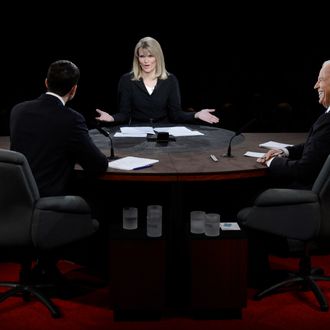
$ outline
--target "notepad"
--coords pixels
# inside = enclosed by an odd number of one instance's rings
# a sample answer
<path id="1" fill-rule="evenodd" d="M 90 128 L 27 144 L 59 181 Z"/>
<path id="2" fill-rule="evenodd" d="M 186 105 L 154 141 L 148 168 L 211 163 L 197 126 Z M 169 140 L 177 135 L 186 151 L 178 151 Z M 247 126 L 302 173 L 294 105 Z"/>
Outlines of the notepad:
<path id="1" fill-rule="evenodd" d="M 167 132 L 171 135 L 175 137 L 188 136 L 197 136 L 204 135 L 204 133 L 202 133 L 196 130 L 192 130 L 187 128 L 188 127 L 181 126 L 177 126 L 175 127 L 160 127 L 153 129 L 157 132 Z"/>
<path id="2" fill-rule="evenodd" d="M 221 222 L 220 225 L 221 230 L 227 231 L 232 230 L 236 230 L 234 231 L 240 230 L 240 228 L 237 222 Z"/>
<path id="3" fill-rule="evenodd" d="M 292 146 L 292 144 L 289 144 L 281 143 L 273 141 L 269 141 L 261 144 L 259 144 L 259 147 L 270 149 L 281 149 L 285 148 L 289 146 Z"/>
<path id="4" fill-rule="evenodd" d="M 264 156 L 265 154 L 266 153 L 256 152 L 248 151 L 246 152 L 245 152 L 244 156 L 251 157 L 260 158 Z"/>
<path id="5" fill-rule="evenodd" d="M 108 167 L 116 169 L 127 170 L 136 170 L 144 168 L 149 167 L 158 162 L 160 161 L 156 159 L 154 159 L 144 158 L 131 156 L 127 156 L 120 159 L 115 160 L 108 163 Z"/>

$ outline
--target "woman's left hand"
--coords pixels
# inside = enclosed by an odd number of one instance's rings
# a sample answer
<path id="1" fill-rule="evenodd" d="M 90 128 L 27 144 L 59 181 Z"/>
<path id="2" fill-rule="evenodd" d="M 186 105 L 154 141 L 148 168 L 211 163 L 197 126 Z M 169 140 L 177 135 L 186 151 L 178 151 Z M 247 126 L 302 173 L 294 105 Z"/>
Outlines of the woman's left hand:
<path id="1" fill-rule="evenodd" d="M 212 114 L 210 113 L 215 111 L 215 109 L 203 109 L 201 110 L 195 114 L 195 118 L 196 118 L 211 124 L 214 124 L 219 122 L 219 118 L 215 116 Z"/>

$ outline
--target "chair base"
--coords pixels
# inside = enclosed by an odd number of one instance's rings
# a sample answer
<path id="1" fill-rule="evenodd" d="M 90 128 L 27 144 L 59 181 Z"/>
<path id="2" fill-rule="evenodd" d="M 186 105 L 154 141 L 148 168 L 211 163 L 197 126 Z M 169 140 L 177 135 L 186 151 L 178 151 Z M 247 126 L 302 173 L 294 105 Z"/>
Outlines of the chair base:
<path id="1" fill-rule="evenodd" d="M 20 283 L 12 282 L 0 282 L 0 286 L 13 288 L 4 293 L 0 294 L 0 302 L 1 302 L 12 296 L 19 295 L 17 294 L 22 294 L 24 301 L 28 301 L 30 296 L 34 296 L 44 304 L 48 308 L 51 313 L 53 318 L 59 318 L 61 315 L 59 310 L 57 306 L 47 297 L 38 289 L 49 287 L 54 287 L 50 284 L 32 285 L 25 285 Z"/>
<path id="2" fill-rule="evenodd" d="M 297 285 L 300 290 L 311 290 L 316 298 L 320 306 L 320 310 L 325 312 L 329 310 L 328 302 L 321 290 L 315 281 L 321 280 L 326 281 L 330 281 L 330 276 L 324 276 L 316 274 L 302 275 L 298 273 L 287 279 L 273 285 L 257 293 L 254 297 L 255 300 L 259 300 L 266 296 L 276 292 L 281 290 L 279 289 L 288 289 L 293 286 L 296 287 Z"/>

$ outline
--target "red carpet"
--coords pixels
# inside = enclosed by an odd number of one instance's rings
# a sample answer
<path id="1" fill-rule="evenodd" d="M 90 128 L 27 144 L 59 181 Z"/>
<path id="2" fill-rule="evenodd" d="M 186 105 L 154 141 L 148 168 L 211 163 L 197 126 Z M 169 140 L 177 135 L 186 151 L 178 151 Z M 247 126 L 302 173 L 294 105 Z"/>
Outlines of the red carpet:
<path id="1" fill-rule="evenodd" d="M 101 330 L 105 329 L 120 330 L 125 329 L 140 330 L 170 329 L 174 330 L 183 329 L 195 330 L 200 329 L 206 329 L 210 330 L 217 329 L 249 329 L 253 330 L 262 329 L 272 330 L 279 329 L 330 329 L 330 312 L 320 312 L 318 304 L 311 292 L 288 292 L 267 297 L 259 301 L 255 301 L 251 298 L 255 290 L 249 289 L 249 296 L 247 307 L 243 309 L 242 320 L 194 320 L 185 316 L 164 317 L 159 321 L 137 321 L 132 322 L 122 321 L 114 321 L 111 306 L 111 295 L 110 288 L 104 287 L 91 290 L 74 298 L 65 300 L 57 298 L 52 299 L 60 308 L 63 315 L 61 319 L 53 319 L 46 307 L 37 301 L 23 302 L 21 298 L 11 297 L 4 302 L 0 303 L 0 330 L 16 329 L 39 330 L 52 330 L 57 329 L 66 330 L 89 329 Z M 16 264 L 0 264 L 0 280 L 15 280 L 19 269 Z M 63 261 L 60 268 L 69 277 L 84 276 L 84 269 L 70 263 Z M 297 259 L 283 259 L 272 257 L 272 265 L 277 268 L 290 267 L 294 269 L 296 265 Z M 314 266 L 323 267 L 326 273 L 330 275 L 330 257 L 326 256 L 313 257 Z M 319 282 L 326 296 L 330 302 L 330 282 Z"/>

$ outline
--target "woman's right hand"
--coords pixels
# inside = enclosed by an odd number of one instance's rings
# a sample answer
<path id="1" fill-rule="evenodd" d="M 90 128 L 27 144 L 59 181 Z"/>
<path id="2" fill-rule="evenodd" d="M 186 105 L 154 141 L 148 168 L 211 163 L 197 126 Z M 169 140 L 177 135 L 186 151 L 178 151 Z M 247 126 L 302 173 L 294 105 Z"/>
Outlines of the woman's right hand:
<path id="1" fill-rule="evenodd" d="M 96 109 L 96 110 L 99 115 L 100 116 L 95 117 L 96 120 L 101 121 L 110 122 L 114 122 L 114 120 L 113 116 L 112 116 L 106 112 L 99 109 Z"/>

